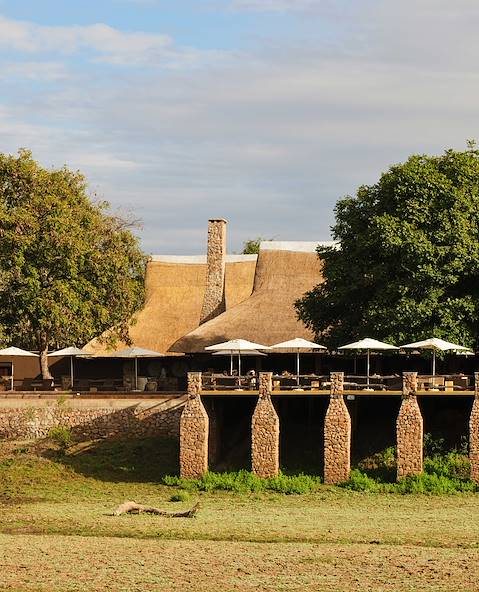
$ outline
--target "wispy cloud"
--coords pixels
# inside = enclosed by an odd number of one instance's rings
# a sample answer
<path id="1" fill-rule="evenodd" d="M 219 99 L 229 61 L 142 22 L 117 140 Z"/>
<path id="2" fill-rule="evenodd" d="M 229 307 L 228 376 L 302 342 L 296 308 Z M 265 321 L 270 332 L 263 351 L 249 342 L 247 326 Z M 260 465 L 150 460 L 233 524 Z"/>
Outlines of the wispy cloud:
<path id="1" fill-rule="evenodd" d="M 329 0 L 232 0 L 230 5 L 233 10 L 242 11 L 265 12 L 279 12 L 302 11 L 320 8 L 331 3 Z"/>
<path id="2" fill-rule="evenodd" d="M 106 24 L 100 23 L 84 26 L 45 26 L 34 23 L 9 19 L 0 15 L 0 47 L 28 54 L 48 54 L 53 53 L 66 56 L 83 52 L 91 52 L 90 60 L 115 64 L 128 64 L 139 65 L 147 63 L 155 63 L 171 67 L 196 65 L 201 57 L 215 55 L 215 52 L 202 51 L 186 47 L 176 47 L 170 35 L 121 31 Z"/>
<path id="3" fill-rule="evenodd" d="M 67 67 L 64 63 L 60 62 L 23 61 L 19 62 L 2 63 L 0 70 L 0 79 L 9 80 L 21 79 L 35 81 L 54 81 L 65 80 L 69 76 Z"/>

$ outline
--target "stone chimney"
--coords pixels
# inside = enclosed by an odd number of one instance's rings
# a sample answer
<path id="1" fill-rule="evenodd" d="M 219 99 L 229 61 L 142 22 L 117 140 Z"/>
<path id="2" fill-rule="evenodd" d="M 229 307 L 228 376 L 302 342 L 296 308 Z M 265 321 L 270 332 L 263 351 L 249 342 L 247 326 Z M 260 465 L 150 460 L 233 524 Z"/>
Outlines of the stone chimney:
<path id="1" fill-rule="evenodd" d="M 225 269 L 226 247 L 226 220 L 222 219 L 209 219 L 208 224 L 207 268 L 207 273 L 206 288 L 200 318 L 200 325 L 225 311 Z"/>

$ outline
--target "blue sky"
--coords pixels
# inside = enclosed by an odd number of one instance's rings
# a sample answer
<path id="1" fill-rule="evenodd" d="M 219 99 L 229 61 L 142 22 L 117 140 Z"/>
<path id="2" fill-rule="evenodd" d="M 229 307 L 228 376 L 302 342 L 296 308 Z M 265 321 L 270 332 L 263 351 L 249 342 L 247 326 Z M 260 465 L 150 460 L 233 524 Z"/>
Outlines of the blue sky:
<path id="1" fill-rule="evenodd" d="M 145 250 L 154 253 L 198 253 L 204 251 L 207 217 L 226 217 L 229 221 L 229 249 L 238 252 L 246 239 L 260 236 L 285 240 L 328 240 L 335 201 L 365 183 L 373 183 L 388 166 L 418 152 L 441 152 L 448 147 L 463 148 L 468 138 L 478 138 L 479 44 L 476 33 L 479 23 L 479 5 L 473 0 L 404 0 L 400 3 L 389 0 L 176 0 L 83 0 L 79 3 L 54 0 L 0 0 L 0 152 L 12 152 L 27 146 L 44 165 L 77 167 L 87 175 L 92 193 L 144 221 L 140 235 Z"/>

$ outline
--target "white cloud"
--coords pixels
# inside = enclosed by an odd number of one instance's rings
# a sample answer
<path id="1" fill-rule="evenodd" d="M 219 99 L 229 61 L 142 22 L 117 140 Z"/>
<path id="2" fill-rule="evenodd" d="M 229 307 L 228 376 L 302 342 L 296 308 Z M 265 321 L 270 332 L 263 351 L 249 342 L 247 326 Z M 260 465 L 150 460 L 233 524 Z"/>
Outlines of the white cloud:
<path id="1" fill-rule="evenodd" d="M 177 48 L 170 36 L 140 32 L 124 32 L 102 23 L 83 26 L 45 26 L 34 23 L 9 19 L 0 15 L 0 46 L 6 49 L 34 55 L 53 53 L 65 56 L 87 51 L 94 52 L 93 60 L 117 64 L 131 64 L 156 63 L 171 67 L 196 65 L 200 58 L 216 56 L 217 52 L 200 51 L 192 48 Z"/>
<path id="2" fill-rule="evenodd" d="M 383 169 L 415 152 L 439 152 L 448 147 L 464 148 L 466 138 L 479 137 L 477 97 L 479 92 L 477 24 L 479 7 L 463 0 L 451 4 L 443 0 L 398 3 L 365 1 L 360 12 L 335 20 L 326 39 L 298 26 L 297 37 L 285 39 L 280 36 L 249 48 L 210 59 L 198 53 L 203 68 L 191 69 L 185 57 L 163 71 L 139 65 L 151 59 L 151 42 L 136 40 L 137 67 L 121 72 L 91 63 L 83 70 L 71 66 L 66 79 L 51 78 L 51 84 L 31 85 L 31 92 L 15 92 L 15 69 L 3 75 L 0 103 L 1 151 L 14 151 L 20 146 L 29 146 L 43 163 L 82 168 L 101 197 L 132 210 L 145 221 L 144 245 L 156 252 L 198 252 L 204 248 L 204 227 L 207 216 L 224 216 L 231 220 L 232 250 L 238 250 L 245 239 L 261 235 L 289 239 L 328 239 L 334 201 L 363 183 L 374 183 Z M 94 50 L 94 59 L 129 60 L 120 43 L 130 37 L 112 28 L 97 33 L 84 26 L 82 36 L 73 35 L 71 51 Z M 43 28 L 34 31 L 34 40 L 10 38 L 9 45 L 21 48 L 33 43 L 38 49 Z M 158 53 L 183 52 L 169 37 L 166 45 L 158 44 Z M 62 60 L 59 38 L 55 63 Z M 44 68 L 55 72 L 53 62 Z M 25 77 L 33 76 L 25 65 Z M 197 50 L 191 48 L 193 64 Z M 102 49 L 100 37 L 108 40 Z"/>

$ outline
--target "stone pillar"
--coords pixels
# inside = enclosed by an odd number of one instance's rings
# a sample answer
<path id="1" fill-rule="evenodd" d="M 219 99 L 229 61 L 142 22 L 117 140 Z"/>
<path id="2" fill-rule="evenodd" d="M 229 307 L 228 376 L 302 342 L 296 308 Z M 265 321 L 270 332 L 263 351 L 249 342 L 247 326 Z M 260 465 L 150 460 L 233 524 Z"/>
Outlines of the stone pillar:
<path id="1" fill-rule="evenodd" d="M 420 474 L 423 469 L 423 420 L 416 396 L 417 390 L 417 372 L 403 372 L 403 386 L 402 401 L 396 423 L 397 441 L 397 480 L 410 475 Z"/>
<path id="2" fill-rule="evenodd" d="M 470 469 L 470 479 L 479 483 L 479 374 L 477 371 L 474 376 L 475 378 L 475 395 L 469 422 L 469 455 L 471 468 Z"/>
<path id="3" fill-rule="evenodd" d="M 207 273 L 206 286 L 200 318 L 200 324 L 205 322 L 217 316 L 225 311 L 225 291 L 224 287 L 225 281 L 226 238 L 226 220 L 220 219 L 213 219 L 208 221 Z"/>
<path id="4" fill-rule="evenodd" d="M 200 478 L 208 469 L 208 446 L 209 424 L 208 416 L 201 400 L 201 372 L 190 372 L 188 375 L 188 398 L 181 415 L 180 422 L 180 476 L 186 478 Z"/>
<path id="5" fill-rule="evenodd" d="M 252 418 L 252 471 L 260 477 L 265 478 L 275 476 L 279 473 L 279 436 L 280 432 L 279 419 L 271 400 L 272 384 L 272 372 L 261 372 L 259 375 L 259 397 Z"/>
<path id="6" fill-rule="evenodd" d="M 348 480 L 350 475 L 351 429 L 351 419 L 343 397 L 344 372 L 336 372 L 330 374 L 331 387 L 330 394 L 330 399 L 325 418 L 324 429 L 324 482 L 327 484 L 334 484 L 343 482 Z"/>

